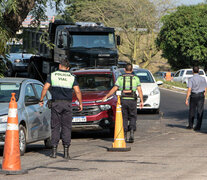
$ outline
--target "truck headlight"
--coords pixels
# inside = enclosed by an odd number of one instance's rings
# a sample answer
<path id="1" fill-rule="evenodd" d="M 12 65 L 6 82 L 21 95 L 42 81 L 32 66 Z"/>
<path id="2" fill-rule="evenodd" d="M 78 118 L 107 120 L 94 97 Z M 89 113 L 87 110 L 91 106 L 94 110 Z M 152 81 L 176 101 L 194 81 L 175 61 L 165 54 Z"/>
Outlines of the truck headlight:
<path id="1" fill-rule="evenodd" d="M 150 95 L 156 95 L 160 93 L 159 88 L 157 87 L 152 91 L 151 90 Z"/>
<path id="2" fill-rule="evenodd" d="M 103 111 L 111 109 L 111 105 L 106 104 L 104 105 L 100 105 L 100 109 Z"/>
<path id="3" fill-rule="evenodd" d="M 15 59 L 14 62 L 16 63 L 20 63 L 22 61 L 19 59 Z"/>
<path id="4" fill-rule="evenodd" d="M 8 115 L 2 115 L 4 116 L 0 116 L 0 123 L 6 123 L 8 118 Z"/>
<path id="5" fill-rule="evenodd" d="M 112 99 L 114 97 L 112 96 L 111 96 L 104 101 L 105 102 L 106 102 Z M 101 100 L 97 100 L 96 103 L 101 103 L 103 101 Z"/>

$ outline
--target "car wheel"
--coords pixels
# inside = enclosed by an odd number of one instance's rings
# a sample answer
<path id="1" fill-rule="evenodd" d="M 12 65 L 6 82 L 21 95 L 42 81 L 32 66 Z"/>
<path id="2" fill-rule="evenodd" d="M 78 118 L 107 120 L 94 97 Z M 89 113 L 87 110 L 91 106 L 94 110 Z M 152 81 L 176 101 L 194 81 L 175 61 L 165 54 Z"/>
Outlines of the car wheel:
<path id="1" fill-rule="evenodd" d="M 114 128 L 110 128 L 109 131 L 109 135 L 112 137 L 114 137 Z"/>
<path id="2" fill-rule="evenodd" d="M 160 110 L 158 109 L 154 109 L 151 111 L 155 114 L 159 114 Z"/>
<path id="3" fill-rule="evenodd" d="M 24 126 L 22 125 L 20 125 L 19 128 L 19 141 L 20 151 L 20 155 L 23 156 L 26 150 L 26 130 Z"/>
<path id="4" fill-rule="evenodd" d="M 51 149 L 52 147 L 51 141 L 51 137 L 50 137 L 44 140 L 45 147 L 48 149 Z"/>

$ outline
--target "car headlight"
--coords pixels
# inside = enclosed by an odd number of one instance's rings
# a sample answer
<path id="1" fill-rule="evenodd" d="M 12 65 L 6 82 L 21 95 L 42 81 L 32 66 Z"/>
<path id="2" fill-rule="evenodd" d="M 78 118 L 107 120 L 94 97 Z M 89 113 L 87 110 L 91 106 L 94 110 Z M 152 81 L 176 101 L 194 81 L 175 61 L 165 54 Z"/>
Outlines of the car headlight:
<path id="1" fill-rule="evenodd" d="M 152 91 L 151 90 L 150 95 L 156 95 L 160 93 L 159 88 L 157 87 Z"/>
<path id="2" fill-rule="evenodd" d="M 106 104 L 104 105 L 100 105 L 100 109 L 103 111 L 111 109 L 111 105 Z"/>
<path id="3" fill-rule="evenodd" d="M 6 123 L 8 118 L 8 115 L 2 115 L 4 116 L 0 116 L 0 123 Z"/>
<path id="4" fill-rule="evenodd" d="M 106 102 L 112 99 L 114 97 L 112 96 L 111 96 L 104 101 L 105 102 Z M 97 100 L 96 103 L 101 103 L 103 101 L 101 100 Z"/>
<path id="5" fill-rule="evenodd" d="M 19 63 L 23 60 L 17 59 L 15 59 L 14 61 L 15 63 Z"/>

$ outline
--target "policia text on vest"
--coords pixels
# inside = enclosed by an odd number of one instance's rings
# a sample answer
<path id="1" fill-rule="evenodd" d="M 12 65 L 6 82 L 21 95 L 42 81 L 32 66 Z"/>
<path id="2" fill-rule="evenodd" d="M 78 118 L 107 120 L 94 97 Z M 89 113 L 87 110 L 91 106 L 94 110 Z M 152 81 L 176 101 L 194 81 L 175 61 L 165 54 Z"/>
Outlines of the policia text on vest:
<path id="1" fill-rule="evenodd" d="M 137 98 L 136 91 L 137 89 L 140 99 L 140 105 L 139 103 L 140 110 L 143 106 L 143 95 L 140 81 L 138 77 L 133 75 L 132 73 L 133 69 L 131 64 L 127 64 L 125 68 L 125 70 L 126 74 L 118 77 L 117 81 L 116 81 L 115 85 L 110 91 L 102 100 L 103 101 L 104 101 L 109 97 L 113 95 L 118 89 L 122 92 L 121 99 L 122 110 L 123 118 L 123 123 L 125 135 L 125 139 L 127 140 L 127 132 L 130 131 L 130 135 L 129 142 L 133 142 L 134 140 L 134 131 L 136 131 L 137 108 Z M 129 121 L 129 125 L 128 127 L 128 123 Z"/>
<path id="2" fill-rule="evenodd" d="M 52 100 L 51 111 L 51 134 L 52 152 L 50 157 L 55 158 L 56 158 L 57 148 L 60 138 L 60 131 L 62 134 L 62 141 L 64 148 L 64 158 L 69 159 L 69 148 L 71 141 L 72 116 L 72 89 L 74 89 L 74 91 L 79 102 L 79 108 L 81 112 L 83 107 L 82 104 L 82 97 L 80 89 L 76 79 L 68 70 L 69 70 L 69 64 L 67 60 L 63 60 L 59 66 L 59 70 L 52 73 L 51 74 L 48 78 L 43 88 L 40 101 L 40 105 L 43 106 L 44 104 L 43 100 L 45 95 L 46 95 L 47 90 L 51 87 Z M 61 132 L 60 130 L 61 127 Z"/>

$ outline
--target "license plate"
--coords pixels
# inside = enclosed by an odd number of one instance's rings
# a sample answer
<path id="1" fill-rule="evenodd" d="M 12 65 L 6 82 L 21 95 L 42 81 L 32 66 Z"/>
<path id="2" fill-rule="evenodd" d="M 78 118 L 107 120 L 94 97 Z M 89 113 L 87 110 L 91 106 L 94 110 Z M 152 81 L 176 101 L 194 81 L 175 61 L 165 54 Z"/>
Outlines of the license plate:
<path id="1" fill-rule="evenodd" d="M 73 117 L 72 122 L 86 122 L 87 120 L 85 116 L 82 116 L 78 117 Z"/>

